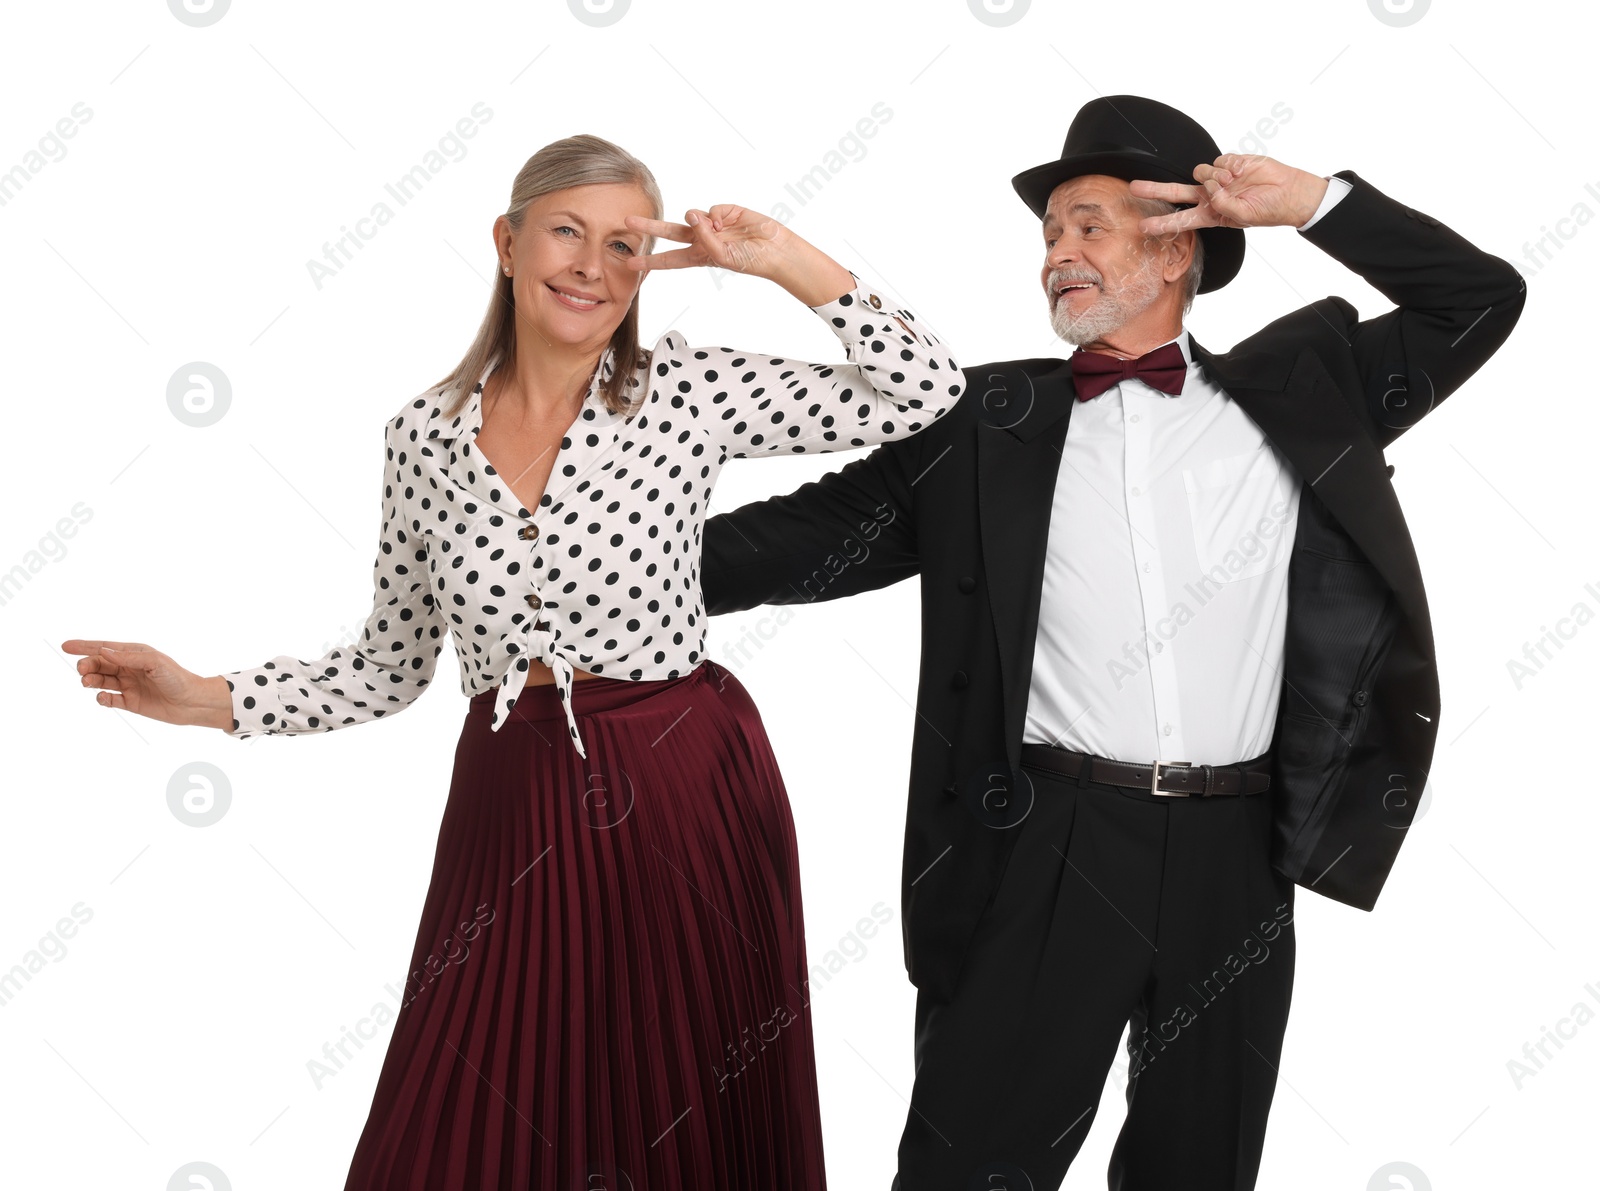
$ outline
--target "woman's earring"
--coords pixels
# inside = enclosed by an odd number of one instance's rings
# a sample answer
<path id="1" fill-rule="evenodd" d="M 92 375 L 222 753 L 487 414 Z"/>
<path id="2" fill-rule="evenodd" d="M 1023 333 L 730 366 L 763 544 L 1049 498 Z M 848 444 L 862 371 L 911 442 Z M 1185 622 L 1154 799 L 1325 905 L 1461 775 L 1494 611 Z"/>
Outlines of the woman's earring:
<path id="1" fill-rule="evenodd" d="M 506 276 L 511 276 L 512 272 L 511 268 L 508 266 L 503 266 L 503 270 Z"/>

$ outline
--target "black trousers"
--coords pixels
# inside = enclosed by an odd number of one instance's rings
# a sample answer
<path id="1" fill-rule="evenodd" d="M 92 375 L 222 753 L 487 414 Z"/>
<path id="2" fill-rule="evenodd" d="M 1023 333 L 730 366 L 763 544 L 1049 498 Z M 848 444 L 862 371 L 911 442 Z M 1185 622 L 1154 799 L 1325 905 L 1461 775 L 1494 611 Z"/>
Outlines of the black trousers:
<path id="1" fill-rule="evenodd" d="M 945 1003 L 920 992 L 916 1012 L 914 1083 L 894 1191 L 1054 1191 L 1089 1131 L 1124 1027 L 1129 1026 L 1127 1112 L 1108 1168 L 1110 1191 L 1243 1191 L 1254 1188 L 1290 1004 L 1294 961 L 1293 884 L 1269 867 L 1272 793 L 1192 799 L 1163 797 L 1023 767 L 1034 798 L 994 899 L 977 928 L 954 999 Z"/>

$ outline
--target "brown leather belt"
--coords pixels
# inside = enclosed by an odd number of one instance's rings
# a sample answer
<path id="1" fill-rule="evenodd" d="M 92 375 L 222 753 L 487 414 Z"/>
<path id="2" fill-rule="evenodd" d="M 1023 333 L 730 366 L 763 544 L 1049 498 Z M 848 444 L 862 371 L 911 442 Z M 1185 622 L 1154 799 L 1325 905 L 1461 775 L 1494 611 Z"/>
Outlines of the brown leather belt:
<path id="1" fill-rule="evenodd" d="M 1064 777 L 1143 790 L 1153 795 L 1201 797 L 1264 793 L 1270 786 L 1270 754 L 1247 761 L 1224 766 L 1196 765 L 1178 761 L 1131 763 L 1076 752 L 1041 743 L 1024 743 L 1021 752 L 1022 765 L 1051 771 Z"/>

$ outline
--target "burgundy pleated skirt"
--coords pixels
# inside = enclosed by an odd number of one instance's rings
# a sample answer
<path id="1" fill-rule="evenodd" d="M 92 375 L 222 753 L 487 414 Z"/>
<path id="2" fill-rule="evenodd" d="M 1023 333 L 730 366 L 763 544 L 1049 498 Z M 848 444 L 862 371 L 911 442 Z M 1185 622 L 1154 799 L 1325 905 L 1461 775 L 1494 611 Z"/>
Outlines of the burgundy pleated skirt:
<path id="1" fill-rule="evenodd" d="M 405 992 L 345 1191 L 787 1191 L 825 1188 L 796 843 L 787 795 L 756 707 L 732 673 L 708 660 L 684 677 L 664 681 L 578 680 L 571 696 L 588 759 L 573 750 L 554 685 L 527 686 L 498 733 L 490 730 L 492 691 L 472 699 L 461 735 Z"/>

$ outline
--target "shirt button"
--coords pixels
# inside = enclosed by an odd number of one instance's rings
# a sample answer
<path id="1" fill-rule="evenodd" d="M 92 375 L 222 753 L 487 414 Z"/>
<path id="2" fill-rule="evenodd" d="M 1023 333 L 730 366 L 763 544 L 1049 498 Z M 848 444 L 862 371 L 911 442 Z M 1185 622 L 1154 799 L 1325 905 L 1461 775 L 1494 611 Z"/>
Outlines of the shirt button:
<path id="1" fill-rule="evenodd" d="M 1149 572 L 1151 568 L 1149 563 L 1147 562 L 1143 564 L 1143 569 L 1145 572 Z"/>
<path id="2" fill-rule="evenodd" d="M 537 538 L 539 533 L 539 529 L 536 525 L 530 524 L 519 528 L 518 535 L 522 540 L 533 540 Z"/>
<path id="3" fill-rule="evenodd" d="M 1163 650 L 1164 646 L 1162 642 L 1156 642 L 1154 646 L 1155 651 L 1159 653 Z"/>
<path id="4" fill-rule="evenodd" d="M 1134 497 L 1140 495 L 1140 488 L 1136 486 L 1131 489 L 1131 493 Z"/>
<path id="5" fill-rule="evenodd" d="M 963 576 L 958 581 L 958 590 L 964 594 L 969 594 L 973 592 L 976 586 L 974 578 L 967 576 Z"/>
<path id="6" fill-rule="evenodd" d="M 869 300 L 874 309 L 881 309 L 882 305 L 880 298 L 875 294 L 869 294 Z"/>
<path id="7" fill-rule="evenodd" d="M 526 601 L 531 608 L 537 609 L 542 606 L 542 599 L 535 593 L 529 593 L 526 597 Z"/>
<path id="8" fill-rule="evenodd" d="M 1130 418 L 1130 422 L 1137 422 L 1140 420 L 1140 416 L 1137 414 L 1133 414 Z"/>
<path id="9" fill-rule="evenodd" d="M 1163 734 L 1170 736 L 1172 732 L 1172 727 L 1170 723 L 1163 724 Z"/>

